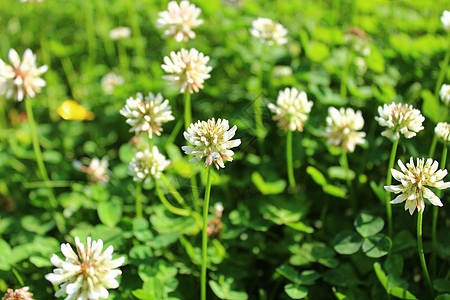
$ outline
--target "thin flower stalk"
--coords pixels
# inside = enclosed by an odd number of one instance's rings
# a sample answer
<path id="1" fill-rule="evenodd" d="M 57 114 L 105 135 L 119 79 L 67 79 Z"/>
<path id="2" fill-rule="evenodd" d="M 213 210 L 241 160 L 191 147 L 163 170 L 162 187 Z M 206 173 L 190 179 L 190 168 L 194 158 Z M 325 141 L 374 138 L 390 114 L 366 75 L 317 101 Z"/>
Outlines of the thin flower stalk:
<path id="1" fill-rule="evenodd" d="M 162 192 L 158 183 L 157 181 L 155 185 L 157 194 L 160 199 L 162 203 L 166 208 L 168 210 L 174 214 L 176 215 L 185 216 L 189 216 L 190 214 L 190 212 L 188 210 L 181 208 L 176 207 L 169 202 Z"/>
<path id="2" fill-rule="evenodd" d="M 136 218 L 141 219 L 139 218 L 143 218 L 142 198 L 142 182 L 137 182 L 136 185 L 136 201 L 135 206 L 136 212 Z"/>
<path id="3" fill-rule="evenodd" d="M 399 141 L 399 139 L 394 139 L 393 142 L 388 165 L 388 168 L 386 180 L 386 186 L 390 186 L 392 182 L 392 176 L 391 169 L 393 168 Z M 391 201 L 391 197 L 389 192 L 386 192 L 386 202 L 385 200 L 387 218 L 388 222 L 388 233 L 390 237 L 392 237 L 393 231 L 392 209 L 390 202 Z"/>
<path id="4" fill-rule="evenodd" d="M 261 102 L 263 96 L 264 78 L 265 51 L 265 44 L 262 44 L 260 59 L 260 67 L 258 76 L 260 87 L 259 95 L 257 94 L 253 103 L 254 109 L 254 115 L 256 127 L 256 135 L 258 140 L 258 144 L 259 150 L 262 156 L 264 153 L 264 139 L 265 133 L 263 121 L 262 116 Z"/>
<path id="5" fill-rule="evenodd" d="M 294 191 L 295 189 L 296 184 L 294 174 L 293 158 L 292 149 L 292 138 L 293 132 L 290 130 L 288 130 L 286 138 L 286 152 L 287 164 L 287 168 L 289 183 L 291 190 Z"/>
<path id="6" fill-rule="evenodd" d="M 345 178 L 347 187 L 350 197 L 350 201 L 352 206 L 353 214 L 356 214 L 357 207 L 357 203 L 355 197 L 354 199 L 353 191 L 353 187 L 351 182 L 349 165 L 346 151 L 342 151 L 341 156 L 341 160 L 342 168 L 344 169 L 345 173 Z"/>
<path id="7" fill-rule="evenodd" d="M 50 199 L 50 204 L 54 209 L 57 205 L 57 201 L 55 197 L 54 192 L 51 186 L 47 171 L 44 162 L 36 130 L 34 117 L 32 107 L 32 103 L 30 98 L 26 98 L 25 101 L 27 116 L 31 134 L 33 147 L 35 154 L 36 162 L 37 162 L 41 178 L 45 183 L 49 191 Z"/>
<path id="8" fill-rule="evenodd" d="M 206 300 L 206 289 L 207 255 L 207 238 L 208 238 L 207 234 L 208 216 L 210 196 L 211 186 L 211 169 L 207 167 L 207 172 L 206 187 L 205 196 L 203 206 L 203 215 L 202 238 L 202 254 L 201 277 L 201 300 Z"/>
<path id="9" fill-rule="evenodd" d="M 437 206 L 434 206 L 433 209 L 432 230 L 432 241 L 431 262 L 431 274 L 435 274 L 436 270 L 436 266 L 437 258 L 436 254 L 437 242 L 437 223 L 438 219 L 439 211 Z M 441 160 L 441 170 L 445 169 L 447 157 L 448 147 L 446 142 L 444 142 Z M 441 198 L 441 190 L 437 190 L 436 192 L 436 196 L 440 198 Z"/>
<path id="10" fill-rule="evenodd" d="M 423 213 L 418 213 L 417 220 L 417 241 L 419 256 L 423 272 L 425 276 L 426 282 L 429 287 L 432 292 L 434 290 L 433 289 L 429 273 L 427 267 L 423 248 L 422 231 L 423 231 L 422 227 L 423 219 Z"/>

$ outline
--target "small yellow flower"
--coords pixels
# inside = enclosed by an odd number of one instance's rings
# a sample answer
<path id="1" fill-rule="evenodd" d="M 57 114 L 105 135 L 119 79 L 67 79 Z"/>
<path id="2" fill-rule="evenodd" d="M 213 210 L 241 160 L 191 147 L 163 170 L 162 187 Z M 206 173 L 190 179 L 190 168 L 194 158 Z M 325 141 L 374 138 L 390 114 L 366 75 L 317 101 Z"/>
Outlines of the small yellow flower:
<path id="1" fill-rule="evenodd" d="M 66 100 L 58 107 L 57 111 L 60 116 L 64 119 L 67 120 L 93 120 L 95 116 L 94 113 L 88 110 L 82 106 L 77 102 L 73 100 Z"/>

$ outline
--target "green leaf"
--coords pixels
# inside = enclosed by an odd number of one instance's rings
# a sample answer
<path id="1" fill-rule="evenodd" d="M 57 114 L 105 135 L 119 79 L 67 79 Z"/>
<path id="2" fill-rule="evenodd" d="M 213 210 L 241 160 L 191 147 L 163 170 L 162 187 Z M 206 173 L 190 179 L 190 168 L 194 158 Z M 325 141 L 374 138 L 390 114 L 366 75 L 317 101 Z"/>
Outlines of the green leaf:
<path id="1" fill-rule="evenodd" d="M 388 254 L 392 246 L 392 242 L 389 237 L 386 236 L 382 234 L 378 234 L 378 235 L 371 236 L 365 239 L 362 245 L 362 249 L 363 251 L 368 257 L 377 258 L 381 257 Z"/>
<path id="2" fill-rule="evenodd" d="M 52 267 L 52 265 L 50 261 L 46 256 L 46 258 L 39 256 L 31 256 L 29 259 L 31 263 L 35 265 L 36 267 L 41 268 Z"/>
<path id="3" fill-rule="evenodd" d="M 442 294 L 440 295 L 435 298 L 435 300 L 450 300 L 450 294 Z"/>
<path id="4" fill-rule="evenodd" d="M 119 149 L 119 157 L 121 161 L 128 164 L 134 158 L 135 154 L 132 148 L 130 143 L 124 143 Z"/>
<path id="5" fill-rule="evenodd" d="M 310 166 L 309 165 L 306 169 L 306 171 L 312 178 L 316 183 L 322 186 L 327 184 L 327 181 L 325 177 L 319 170 L 314 167 Z"/>
<path id="6" fill-rule="evenodd" d="M 141 300 L 156 300 L 156 299 L 153 294 L 152 294 L 149 292 L 142 289 L 139 289 L 132 291 L 132 295 Z"/>
<path id="7" fill-rule="evenodd" d="M 11 248 L 8 243 L 4 240 L 0 238 L 0 270 L 5 271 L 9 271 L 11 268 L 11 266 L 9 262 L 11 254 Z"/>
<path id="8" fill-rule="evenodd" d="M 346 255 L 350 255 L 355 253 L 360 249 L 363 242 L 363 240 L 359 234 L 353 231 L 345 231 L 340 233 L 335 237 L 334 242 L 334 248 L 337 253 Z"/>
<path id="9" fill-rule="evenodd" d="M 118 204 L 113 203 L 115 202 L 109 201 L 107 202 L 101 202 L 98 206 L 98 215 L 101 222 L 106 225 L 110 227 L 114 227 L 120 220 L 122 216 L 122 207 Z"/>
<path id="10" fill-rule="evenodd" d="M 287 223 L 286 225 L 294 229 L 303 232 L 308 233 L 310 234 L 314 232 L 314 228 L 313 228 L 309 226 L 300 221 L 293 223 Z"/>
<path id="11" fill-rule="evenodd" d="M 232 278 L 226 278 L 222 276 L 220 276 L 219 281 L 220 282 L 218 282 L 211 280 L 209 282 L 211 289 L 214 293 L 219 299 L 232 300 L 247 300 L 248 296 L 246 292 L 234 290 L 232 286 L 234 279 Z"/>
<path id="12" fill-rule="evenodd" d="M 438 278 L 433 280 L 433 287 L 436 291 L 441 292 L 450 292 L 450 280 L 443 278 Z"/>
<path id="13" fill-rule="evenodd" d="M 310 41 L 307 47 L 306 48 L 306 54 L 309 59 L 314 62 L 321 62 L 328 58 L 330 54 L 329 48 L 324 44 L 320 42 L 314 41 Z"/>
<path id="14" fill-rule="evenodd" d="M 363 237 L 367 237 L 372 236 L 376 234 L 382 230 L 384 226 L 384 221 L 382 218 L 373 216 L 365 213 L 361 213 L 356 219 L 353 225 L 357 228 L 356 229 Z"/>
<path id="15" fill-rule="evenodd" d="M 334 185 L 328 184 L 327 184 L 323 186 L 323 191 L 326 193 L 335 197 L 341 198 L 345 199 L 347 194 L 346 189 Z"/>
<path id="16" fill-rule="evenodd" d="M 278 194 L 282 193 L 284 190 L 286 186 L 286 181 L 281 179 L 277 180 L 273 182 L 265 182 L 264 179 L 261 174 L 256 171 L 252 173 L 251 178 L 252 182 L 263 195 Z"/>
<path id="17" fill-rule="evenodd" d="M 287 295 L 293 299 L 302 299 L 306 297 L 308 293 L 308 289 L 305 287 L 298 285 L 290 283 L 285 286 L 284 289 Z"/>
<path id="18" fill-rule="evenodd" d="M 330 178 L 335 178 L 343 180 L 346 180 L 347 178 L 346 170 L 343 168 L 339 166 L 331 166 L 333 167 L 329 167 L 327 171 Z M 355 173 L 353 170 L 349 170 L 349 174 L 350 180 L 353 180 L 355 177 Z"/>
<path id="19" fill-rule="evenodd" d="M 433 95 L 431 91 L 427 90 L 423 90 L 421 93 L 421 97 L 423 98 L 422 113 L 427 117 L 433 121 L 435 123 L 437 123 L 441 121 L 441 110 L 439 100 Z"/>
<path id="20" fill-rule="evenodd" d="M 378 262 L 374 262 L 373 266 L 376 274 L 380 282 L 388 294 L 392 295 L 401 299 L 410 299 L 412 300 L 417 299 L 414 295 L 405 289 L 400 287 L 392 287 L 390 282 L 389 281 L 388 277 Z"/>

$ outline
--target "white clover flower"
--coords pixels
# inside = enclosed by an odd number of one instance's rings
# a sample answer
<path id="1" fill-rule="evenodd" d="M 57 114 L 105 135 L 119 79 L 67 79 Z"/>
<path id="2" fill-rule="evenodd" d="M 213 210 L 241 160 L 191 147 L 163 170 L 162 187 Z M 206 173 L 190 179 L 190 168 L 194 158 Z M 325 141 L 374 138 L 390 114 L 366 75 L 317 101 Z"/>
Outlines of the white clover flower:
<path id="1" fill-rule="evenodd" d="M 258 18 L 252 22 L 252 27 L 250 30 L 250 32 L 254 37 L 259 38 L 262 43 L 269 45 L 281 45 L 287 43 L 288 39 L 286 37 L 288 30 L 281 25 L 268 18 Z"/>
<path id="2" fill-rule="evenodd" d="M 17 290 L 8 289 L 6 294 L 3 296 L 2 300 L 34 300 L 33 295 L 32 293 L 28 292 L 29 288 L 30 287 L 22 287 L 24 288 L 16 289 Z"/>
<path id="3" fill-rule="evenodd" d="M 138 134 L 142 132 L 147 133 L 150 139 L 153 137 L 153 134 L 160 136 L 163 129 L 162 129 L 161 125 L 174 119 L 168 99 L 165 100 L 159 92 L 155 97 L 151 92 L 144 99 L 141 93 L 137 93 L 136 100 L 132 96 L 126 100 L 126 105 L 120 110 L 120 114 L 127 118 L 126 123 L 133 127 L 128 131 Z"/>
<path id="4" fill-rule="evenodd" d="M 447 105 L 449 105 L 450 101 L 450 85 L 446 84 L 443 84 L 441 87 L 440 92 L 439 92 L 442 102 L 443 102 Z"/>
<path id="5" fill-rule="evenodd" d="M 107 289 L 116 289 L 119 285 L 115 278 L 122 273 L 119 269 L 116 269 L 124 263 L 125 257 L 112 260 L 112 254 L 114 250 L 112 244 L 101 254 L 103 247 L 103 240 L 91 241 L 90 237 L 87 238 L 86 248 L 79 238 L 75 236 L 76 252 L 74 252 L 70 244 L 61 244 L 61 253 L 65 256 L 65 260 L 60 259 L 55 253 L 51 258 L 51 262 L 56 268 L 44 277 L 54 285 L 60 285 L 60 289 L 55 294 L 56 298 L 66 294 L 65 300 L 90 300 L 107 299 L 109 295 Z"/>
<path id="6" fill-rule="evenodd" d="M 191 123 L 184 135 L 185 139 L 193 146 L 183 146 L 182 149 L 186 154 L 195 156 L 189 161 L 193 162 L 200 161 L 205 155 L 206 157 L 205 165 L 209 166 L 213 162 L 217 169 L 225 167 L 223 160 L 232 161 L 232 156 L 235 153 L 229 148 L 238 147 L 241 143 L 240 139 L 231 140 L 235 134 L 237 127 L 235 124 L 229 131 L 229 124 L 228 120 L 217 119 L 217 123 L 214 118 L 207 121 L 199 121 L 196 123 Z"/>
<path id="7" fill-rule="evenodd" d="M 274 77 L 281 78 L 283 77 L 290 76 L 293 74 L 293 71 L 291 67 L 289 66 L 275 66 L 273 69 L 272 73 Z"/>
<path id="8" fill-rule="evenodd" d="M 170 58 L 167 56 L 164 57 L 164 64 L 161 66 L 164 71 L 173 75 L 162 76 L 165 79 L 171 81 L 172 84 L 176 85 L 180 88 L 180 92 L 184 93 L 186 89 L 190 93 L 197 92 L 204 87 L 203 84 L 204 80 L 210 78 L 209 73 L 213 67 L 205 65 L 209 62 L 209 57 L 193 48 L 189 50 L 182 49 L 176 53 L 173 50 L 170 54 Z"/>
<path id="9" fill-rule="evenodd" d="M 441 21 L 445 30 L 450 31 L 450 11 L 446 10 L 443 13 L 442 17 L 441 15 Z"/>
<path id="10" fill-rule="evenodd" d="M 218 202 L 214 204 L 214 208 L 216 216 L 219 218 L 221 218 L 224 210 L 223 204 L 220 202 Z"/>
<path id="11" fill-rule="evenodd" d="M 378 111 L 380 116 L 375 118 L 381 126 L 387 127 L 387 129 L 381 133 L 384 136 L 389 137 L 393 137 L 395 140 L 400 138 L 400 132 L 407 138 L 411 138 L 415 136 L 417 132 L 425 128 L 421 125 L 425 119 L 421 113 L 419 109 L 414 109 L 412 105 L 397 103 L 393 102 L 393 103 L 389 105 L 379 106 Z"/>
<path id="12" fill-rule="evenodd" d="M 129 165 L 129 175 L 133 176 L 133 180 L 137 182 L 150 182 L 153 176 L 155 178 L 160 178 L 161 173 L 171 164 L 170 160 L 166 160 L 165 156 L 161 154 L 156 146 L 153 146 L 152 151 L 150 151 L 147 149 L 143 151 L 137 152 L 135 156 L 132 160 Z"/>
<path id="13" fill-rule="evenodd" d="M 131 36 L 131 29 L 128 27 L 117 27 L 112 29 L 111 29 L 109 33 L 109 37 L 113 40 L 125 39 Z"/>
<path id="14" fill-rule="evenodd" d="M 438 138 L 445 143 L 446 143 L 450 142 L 450 124 L 446 122 L 439 122 L 435 128 L 435 133 Z"/>
<path id="15" fill-rule="evenodd" d="M 29 48 L 24 51 L 22 63 L 19 56 L 14 49 L 9 49 L 9 61 L 11 62 L 12 66 L 5 63 L 0 58 L 0 95 L 6 95 L 6 99 L 12 97 L 18 101 L 22 101 L 24 98 L 29 97 L 34 98 L 36 93 L 40 92 L 41 88 L 45 86 L 46 82 L 41 78 L 39 76 L 47 71 L 48 67 L 45 65 L 38 68 L 36 66 L 36 57 Z"/>
<path id="16" fill-rule="evenodd" d="M 190 1 L 182 0 L 179 6 L 176 1 L 172 1 L 168 3 L 168 11 L 159 12 L 159 16 L 156 27 L 165 30 L 162 36 L 171 36 L 178 42 L 187 41 L 191 38 L 192 40 L 196 36 L 192 29 L 197 27 L 203 23 L 203 19 L 197 19 L 202 10 L 189 2 Z"/>
<path id="17" fill-rule="evenodd" d="M 269 102 L 268 107 L 274 114 L 273 119 L 279 121 L 278 126 L 285 130 L 296 131 L 294 130 L 303 131 L 303 124 L 307 119 L 313 105 L 313 101 L 308 101 L 307 94 L 303 91 L 299 92 L 296 88 L 287 88 L 283 91 L 280 91 L 277 100 L 277 105 Z"/>
<path id="18" fill-rule="evenodd" d="M 336 147 L 339 147 L 346 151 L 353 152 L 357 144 L 364 144 L 365 140 L 364 138 L 366 134 L 364 132 L 360 132 L 364 125 L 364 120 L 361 111 L 356 112 L 351 108 L 337 110 L 334 106 L 328 109 L 328 115 L 326 119 L 327 126 L 325 130 L 325 136 L 328 138 L 327 143 Z"/>
<path id="19" fill-rule="evenodd" d="M 447 174 L 447 170 L 438 170 L 439 163 L 430 158 L 425 162 L 425 158 L 421 159 L 417 158 L 417 166 L 414 165 L 413 159 L 411 156 L 409 164 L 408 162 L 405 167 L 401 160 L 398 160 L 398 164 L 402 172 L 398 171 L 395 169 L 391 169 L 392 175 L 396 180 L 402 183 L 399 185 L 383 186 L 388 191 L 399 195 L 389 203 L 393 204 L 401 203 L 405 201 L 405 210 L 409 210 L 411 216 L 417 207 L 418 212 L 423 213 L 425 207 L 424 198 L 428 199 L 434 206 L 443 206 L 443 205 L 439 198 L 429 189 L 424 186 L 434 187 L 441 190 L 446 189 L 450 186 L 450 182 L 444 182 L 443 179 Z"/>
<path id="20" fill-rule="evenodd" d="M 91 160 L 88 166 L 84 165 L 78 161 L 74 161 L 73 165 L 76 168 L 87 174 L 89 181 L 93 183 L 102 182 L 109 182 L 109 172 L 108 168 L 109 164 L 107 155 L 100 160 L 100 159 L 96 157 Z"/>
<path id="21" fill-rule="evenodd" d="M 123 77 L 112 72 L 109 73 L 102 77 L 101 82 L 101 86 L 105 94 L 112 94 L 114 91 L 115 87 L 123 84 L 124 83 L 124 79 Z"/>

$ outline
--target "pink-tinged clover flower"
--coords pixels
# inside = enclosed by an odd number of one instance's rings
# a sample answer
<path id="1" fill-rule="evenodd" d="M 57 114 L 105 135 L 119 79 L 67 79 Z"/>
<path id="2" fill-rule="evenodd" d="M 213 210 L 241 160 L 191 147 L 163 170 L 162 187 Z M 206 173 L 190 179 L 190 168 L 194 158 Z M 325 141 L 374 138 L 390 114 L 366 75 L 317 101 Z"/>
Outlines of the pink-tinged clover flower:
<path id="1" fill-rule="evenodd" d="M 356 112 L 351 108 L 340 108 L 340 111 L 334 107 L 330 107 L 328 110 L 328 115 L 326 119 L 327 125 L 325 131 L 325 136 L 328 138 L 327 143 L 336 147 L 342 148 L 344 151 L 353 152 L 357 144 L 365 144 L 365 133 L 360 131 L 364 125 L 364 120 L 361 111 Z"/>
<path id="2" fill-rule="evenodd" d="M 9 60 L 11 65 L 6 64 L 3 60 L 0 59 L 0 95 L 4 95 L 8 98 L 13 98 L 20 102 L 27 97 L 33 98 L 36 94 L 40 92 L 41 88 L 45 86 L 46 82 L 41 78 L 39 76 L 46 72 L 49 68 L 45 65 L 40 67 L 36 67 L 36 57 L 30 49 L 25 50 L 22 61 L 17 53 L 14 49 L 9 49 Z"/>
<path id="3" fill-rule="evenodd" d="M 419 109 L 414 109 L 412 105 L 403 104 L 394 102 L 389 105 L 379 106 L 378 111 L 380 116 L 375 118 L 378 122 L 380 126 L 387 127 L 381 134 L 387 137 L 391 137 L 396 140 L 400 138 L 400 134 L 402 134 L 407 138 L 411 138 L 415 136 L 421 130 L 425 128 L 421 125 L 425 119 L 421 113 Z"/>

